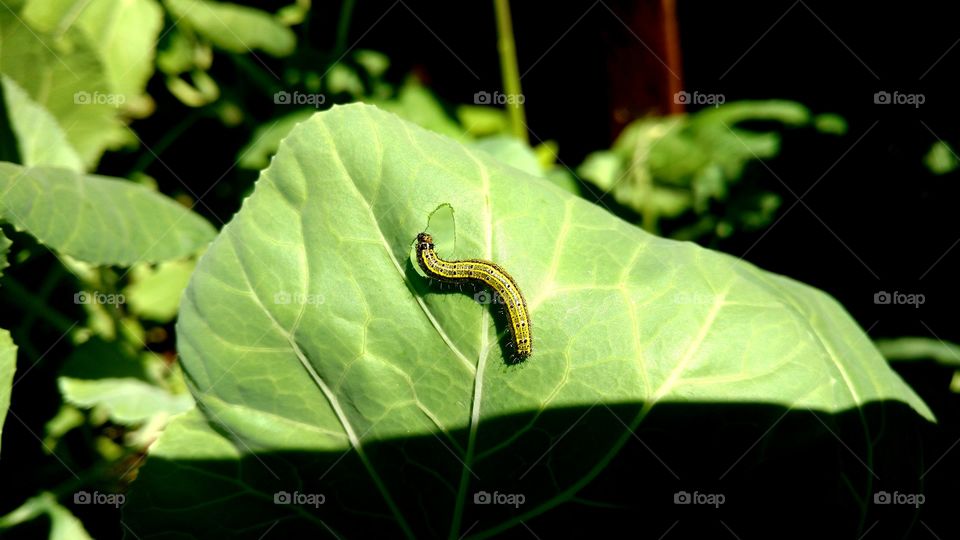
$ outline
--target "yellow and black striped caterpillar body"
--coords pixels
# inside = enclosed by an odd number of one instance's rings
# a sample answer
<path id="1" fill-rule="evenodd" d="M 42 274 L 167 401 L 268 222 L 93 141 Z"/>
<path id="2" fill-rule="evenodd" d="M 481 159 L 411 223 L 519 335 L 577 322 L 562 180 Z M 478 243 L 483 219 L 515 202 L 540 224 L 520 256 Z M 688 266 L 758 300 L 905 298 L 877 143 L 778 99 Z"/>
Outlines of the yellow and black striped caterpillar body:
<path id="1" fill-rule="evenodd" d="M 496 294 L 495 301 L 503 301 L 509 319 L 508 323 L 516 358 L 521 361 L 532 355 L 532 335 L 530 318 L 524 297 L 513 278 L 499 265 L 485 260 L 471 259 L 456 261 L 445 261 L 436 254 L 432 236 L 426 233 L 420 233 L 417 237 L 417 260 L 424 273 L 433 278 L 443 282 L 460 283 L 468 282 L 487 286 Z"/>

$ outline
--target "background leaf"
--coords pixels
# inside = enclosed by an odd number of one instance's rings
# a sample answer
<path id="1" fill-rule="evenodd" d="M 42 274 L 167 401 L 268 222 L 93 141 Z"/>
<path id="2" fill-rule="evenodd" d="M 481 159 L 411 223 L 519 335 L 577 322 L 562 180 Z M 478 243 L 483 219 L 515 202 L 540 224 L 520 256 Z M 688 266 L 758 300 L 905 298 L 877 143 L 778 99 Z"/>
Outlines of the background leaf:
<path id="1" fill-rule="evenodd" d="M 208 426 L 194 413 L 164 435 L 124 511 L 131 530 L 253 534 L 251 515 L 271 522 L 284 515 L 283 527 L 307 526 L 325 534 L 348 521 L 352 527 L 399 527 L 399 533 L 460 536 L 483 514 L 482 537 L 570 499 L 609 463 L 657 404 L 764 404 L 837 413 L 888 400 L 901 401 L 929 420 L 931 411 L 891 369 L 845 310 L 825 293 L 720 253 L 650 235 L 553 185 L 370 106 L 352 105 L 321 113 L 294 128 L 240 211 L 203 256 L 183 298 L 177 329 L 185 373 Z M 534 356 L 519 366 L 506 365 L 495 319 L 468 294 L 442 294 L 416 275 L 409 257 L 411 243 L 434 209 L 447 202 L 456 213 L 456 247 L 447 258 L 482 257 L 502 263 L 524 289 L 534 324 Z M 512 514 L 472 503 L 479 489 L 525 494 L 525 506 Z M 272 497 L 283 492 L 324 494 L 324 506 L 269 504 Z M 208 513 L 206 505 L 232 499 L 222 513 Z"/>
<path id="2" fill-rule="evenodd" d="M 881 353 L 890 361 L 911 361 L 932 359 L 943 365 L 960 367 L 960 348 L 957 344 L 945 342 L 937 339 L 918 337 L 900 337 L 902 338 L 884 339 L 876 340 L 876 344 Z"/>
<path id="3" fill-rule="evenodd" d="M 5 528 L 31 520 L 40 515 L 46 515 L 50 520 L 50 529 L 48 539 L 53 540 L 88 540 L 92 538 L 84 527 L 81 521 L 65 507 L 58 503 L 56 497 L 48 492 L 44 492 L 27 500 L 18 508 L 5 516 L 0 517 L 0 528 Z"/>
<path id="4" fill-rule="evenodd" d="M 922 161 L 933 174 L 942 175 L 952 172 L 960 165 L 960 160 L 948 143 L 942 141 L 938 141 L 931 146 Z"/>
<path id="5" fill-rule="evenodd" d="M 212 238 L 215 232 L 209 223 L 186 208 L 145 187 L 125 180 L 95 175 L 85 175 L 63 169 L 42 167 L 30 168 L 0 162 L 0 216 L 20 230 L 26 231 L 53 249 L 92 264 L 128 265 L 137 262 L 155 262 L 176 258 L 196 252 Z"/>
<path id="6" fill-rule="evenodd" d="M 157 41 L 163 21 L 163 10 L 157 1 L 149 0 L 30 0 L 23 9 L 21 17 L 33 27 L 43 32 L 61 33 L 72 25 L 81 30 L 99 57 L 104 71 L 104 78 L 113 93 L 124 95 L 126 103 L 131 103 L 142 95 L 153 70 L 153 63 Z"/>
<path id="7" fill-rule="evenodd" d="M 8 252 L 12 243 L 0 230 L 0 276 L 2 276 L 2 271 L 9 266 L 9 262 L 7 259 Z"/>
<path id="8" fill-rule="evenodd" d="M 76 28 L 68 28 L 63 35 L 56 39 L 30 28 L 9 9 L 2 9 L 0 15 L 0 71 L 15 81 L 39 104 L 50 112 L 64 130 L 70 144 L 80 156 L 86 168 L 93 168 L 106 148 L 117 148 L 135 141 L 120 118 L 120 101 L 107 80 L 99 55 L 83 32 Z"/>
<path id="9" fill-rule="evenodd" d="M 23 165 L 32 166 L 45 165 L 79 171 L 83 168 L 81 159 L 67 141 L 65 134 L 51 114 L 31 99 L 19 85 L 7 76 L 0 74 L 0 82 L 3 88 L 3 95 L 11 128 L 16 138 L 20 161 Z"/>
<path id="10" fill-rule="evenodd" d="M 180 298 L 187 284 L 195 266 L 194 260 L 175 260 L 161 263 L 155 269 L 145 265 L 139 265 L 131 271 L 131 284 L 122 291 L 131 312 L 143 318 L 163 322 L 171 321 L 176 316 Z"/>
<path id="11" fill-rule="evenodd" d="M 13 378 L 16 367 L 16 348 L 8 331 L 0 328 L 0 443 L 2 443 L 2 435 L 3 427 L 10 401 Z M 9 264 L 7 257 L 11 243 L 9 239 L 0 231 L 0 275 Z"/>
<path id="12" fill-rule="evenodd" d="M 194 402 L 188 394 L 171 392 L 160 379 L 165 368 L 149 354 L 137 357 L 123 352 L 118 345 L 94 338 L 76 348 L 66 362 L 58 379 L 58 385 L 65 401 L 83 408 L 99 407 L 112 420 L 121 424 L 132 425 L 146 421 L 158 414 L 173 415 L 190 409 Z"/>
<path id="13" fill-rule="evenodd" d="M 219 48 L 236 53 L 248 53 L 255 49 L 262 50 L 274 56 L 281 57 L 292 53 L 296 45 L 296 35 L 270 13 L 249 7 L 231 3 L 202 0 L 165 0 L 165 4 L 176 21 L 182 19 L 181 24 L 192 28 Z"/>
<path id="14" fill-rule="evenodd" d="M 7 413 L 10 401 L 13 378 L 16 367 L 16 348 L 8 331 L 4 329 L 0 329 L 0 437 L 2 437 L 3 426 Z M 2 438 L 0 438 L 0 443 L 2 443 Z"/>

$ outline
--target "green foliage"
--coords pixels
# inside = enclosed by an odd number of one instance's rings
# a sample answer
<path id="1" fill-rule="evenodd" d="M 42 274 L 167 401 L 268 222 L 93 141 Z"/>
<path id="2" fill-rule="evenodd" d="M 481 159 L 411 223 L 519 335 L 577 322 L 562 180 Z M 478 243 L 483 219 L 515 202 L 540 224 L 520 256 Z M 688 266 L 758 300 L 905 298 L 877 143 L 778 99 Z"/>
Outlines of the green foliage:
<path id="1" fill-rule="evenodd" d="M 10 401 L 13 377 L 16 367 L 16 348 L 7 330 L 0 329 L 0 443 L 2 443 L 2 435 L 3 427 Z M 0 275 L 8 265 L 7 256 L 11 243 L 9 239 L 0 232 Z"/>
<path id="2" fill-rule="evenodd" d="M 367 71 L 363 74 L 373 78 L 368 89 L 362 82 L 360 75 L 357 71 L 342 65 L 331 71 L 331 91 L 349 93 L 351 97 L 380 107 L 422 127 L 458 140 L 466 141 L 491 139 L 490 147 L 510 147 L 510 155 L 529 154 L 530 148 L 516 140 L 503 135 L 507 130 L 506 118 L 503 111 L 490 107 L 462 106 L 457 109 L 456 119 L 450 115 L 443 104 L 434 93 L 413 78 L 408 78 L 397 88 L 377 78 L 382 75 L 383 65 L 381 59 L 371 55 L 369 51 L 358 51 L 354 60 Z M 282 139 L 298 124 L 318 111 L 314 108 L 301 108 L 263 124 L 255 130 L 250 143 L 240 151 L 238 163 L 241 167 L 258 170 L 267 166 L 270 158 L 276 151 Z M 335 74 L 340 74 L 340 79 L 349 78 L 352 84 L 337 83 Z M 541 167 L 546 171 L 553 167 Z"/>
<path id="3" fill-rule="evenodd" d="M 692 214 L 696 221 L 674 235 L 681 239 L 694 239 L 709 233 L 726 236 L 737 230 L 762 228 L 771 222 L 780 204 L 779 196 L 770 191 L 739 193 L 735 188 L 749 162 L 776 157 L 780 148 L 780 135 L 774 131 L 760 132 L 743 128 L 742 123 L 763 121 L 791 127 L 806 125 L 812 121 L 809 111 L 800 104 L 783 101 L 742 101 L 705 109 L 690 115 L 637 120 L 626 128 L 610 150 L 591 153 L 577 171 L 579 175 L 642 216 L 644 229 L 658 231 L 662 220 L 672 220 Z M 823 131 L 843 132 L 842 118 L 828 117 L 817 124 Z M 713 207 L 716 202 L 738 206 L 738 212 L 731 216 L 718 215 Z"/>
<path id="4" fill-rule="evenodd" d="M 29 499 L 20 507 L 6 516 L 0 517 L 0 529 L 12 527 L 41 516 L 46 516 L 50 521 L 50 527 L 49 540 L 88 540 L 92 538 L 83 526 L 82 522 L 77 518 L 65 507 L 59 504 L 53 493 L 43 492 Z"/>
<path id="5" fill-rule="evenodd" d="M 9 333 L 7 330 L 0 329 L 0 436 L 2 436 L 2 430 L 8 407 L 9 407 L 13 377 L 16 367 L 16 353 L 17 349 L 13 342 Z"/>
<path id="6" fill-rule="evenodd" d="M 184 296 L 177 327 L 184 370 L 200 408 L 179 418 L 162 436 L 123 510 L 131 529 L 203 537 L 234 531 L 268 520 L 337 531 L 352 517 L 340 507 L 361 494 L 365 509 L 389 513 L 401 533 L 427 534 L 411 525 L 425 520 L 457 537 L 472 526 L 462 515 L 476 485 L 470 470 L 482 466 L 484 483 L 516 486 L 527 498 L 519 517 L 487 522 L 470 534 L 482 535 L 565 502 L 610 461 L 655 406 L 668 403 L 764 403 L 833 413 L 896 399 L 930 420 L 932 412 L 889 367 L 854 320 L 827 294 L 720 253 L 650 235 L 539 178 L 370 106 L 352 105 L 321 113 L 298 125 L 286 139 L 239 214 L 226 226 L 199 263 Z M 502 262 L 525 291 L 537 334 L 533 358 L 518 366 L 506 365 L 498 329 L 488 310 L 465 294 L 437 294 L 417 275 L 409 255 L 412 240 L 440 204 L 449 204 L 456 216 L 455 258 L 478 256 Z M 632 404 L 627 420 L 580 433 L 540 418 L 553 411 L 596 405 Z M 535 432 L 565 444 L 551 448 L 550 463 L 538 464 L 525 483 L 516 484 L 514 461 L 525 449 L 524 434 Z M 327 493 L 322 521 L 309 507 L 270 504 L 275 492 L 310 490 L 310 479 L 329 474 L 322 485 L 344 490 Z M 445 482 L 410 484 L 392 471 L 419 463 Z M 257 454 L 274 474 L 250 474 L 243 460 Z M 443 442 L 406 454 L 406 441 L 418 435 Z M 357 457 L 356 468 L 333 466 L 348 451 Z"/>
<path id="7" fill-rule="evenodd" d="M 152 114 L 154 103 L 144 90 L 154 71 L 155 48 L 165 16 L 161 5 L 153 0 L 33 0 L 6 4 L 0 11 L 0 76 L 4 134 L 0 167 L 0 217 L 6 231 L 15 231 L 13 244 L 0 233 L 0 271 L 8 266 L 8 256 L 14 267 L 3 276 L 4 311 L 16 312 L 20 319 L 12 330 L 0 329 L 0 429 L 6 418 L 18 356 L 31 367 L 22 376 L 50 369 L 50 362 L 64 363 L 56 375 L 60 394 L 34 398 L 46 404 L 64 400 L 60 412 L 43 425 L 44 452 L 72 469 L 95 456 L 95 465 L 83 474 L 84 480 L 119 485 L 118 476 L 136 471 L 128 465 L 117 471 L 109 468 L 143 452 L 169 416 L 193 407 L 178 366 L 170 364 L 170 358 L 147 351 L 146 340 L 163 339 L 163 329 L 146 330 L 138 317 L 167 322 L 175 316 L 177 302 L 193 263 L 187 257 L 200 251 L 216 234 L 212 226 L 189 209 L 156 191 L 156 185 L 91 174 L 106 150 L 130 148 L 138 139 L 126 126 L 129 121 Z M 80 521 L 57 499 L 77 486 L 72 476 L 53 492 L 42 491 L 0 519 L 0 531 L 44 515 L 50 522 L 50 538 L 89 538 Z M 90 445 L 81 458 L 61 442 L 74 430 L 85 432 Z M 36 342 L 38 325 L 55 330 L 62 337 L 52 342 Z M 23 490 L 45 488 L 58 478 L 53 476 Z M 69 351 L 66 363 L 54 358 L 63 348 Z M 137 264 L 130 275 L 116 267 Z M 123 302 L 125 292 L 131 299 L 129 311 Z"/>
<path id="8" fill-rule="evenodd" d="M 160 359 L 150 354 L 133 357 L 107 342 L 94 338 L 76 348 L 63 367 L 58 382 L 61 393 L 68 402 L 83 408 L 100 407 L 105 415 L 115 422 L 122 424 L 133 425 L 144 422 L 161 413 L 173 415 L 191 409 L 193 402 L 188 394 L 177 392 L 178 388 L 166 380 L 170 375 Z"/>
<path id="9" fill-rule="evenodd" d="M 131 312 L 139 317 L 160 322 L 169 322 L 175 318 L 179 304 L 180 297 L 196 264 L 191 260 L 174 260 L 161 263 L 154 268 L 147 265 L 137 265 L 131 270 L 130 283 L 123 291 Z"/>
<path id="10" fill-rule="evenodd" d="M 902 362 L 932 360 L 944 366 L 956 369 L 950 383 L 950 390 L 956 393 L 960 393 L 960 345 L 935 339 L 920 337 L 900 337 L 900 338 L 876 340 L 876 344 L 881 353 L 891 362 Z"/>
<path id="11" fill-rule="evenodd" d="M 935 339 L 919 337 L 900 337 L 902 338 L 876 340 L 877 347 L 886 358 L 891 361 L 912 361 L 932 359 L 946 366 L 960 367 L 960 345 L 950 343 Z"/>
<path id="12" fill-rule="evenodd" d="M 137 262 L 156 262 L 194 253 L 210 241 L 215 232 L 209 223 L 180 205 L 140 185 L 118 179 L 92 175 L 85 175 L 63 169 L 41 167 L 27 168 L 8 163 L 0 163 L 0 192 L 4 193 L 4 204 L 0 211 L 0 217 L 59 252 L 92 264 L 128 265 Z M 122 231 L 122 236 L 114 235 L 115 231 Z"/>
<path id="13" fill-rule="evenodd" d="M 7 76 L 0 75 L 5 105 L 8 112 L 9 122 L 17 143 L 19 159 L 24 165 L 31 166 L 43 165 L 66 168 L 75 171 L 81 171 L 83 167 L 80 157 L 67 141 L 63 131 L 49 112 L 31 99 L 19 85 Z"/>
<path id="14" fill-rule="evenodd" d="M 92 42 L 79 28 L 72 26 L 58 36 L 29 28 L 7 8 L 0 12 L 0 71 L 23 88 L 32 99 L 53 115 L 65 133 L 70 144 L 80 156 L 86 169 L 92 169 L 105 149 L 119 147 L 134 140 L 124 125 L 121 112 L 121 99 L 110 86 L 101 57 Z"/>
<path id="15" fill-rule="evenodd" d="M 274 16 L 264 11 L 232 3 L 203 0 L 164 0 L 165 4 L 174 18 L 184 27 L 194 31 L 217 47 L 235 53 L 249 53 L 254 49 L 261 50 L 273 56 L 284 56 L 292 53 L 296 45 L 296 35 Z"/>
<path id="16" fill-rule="evenodd" d="M 106 85 L 122 107 L 129 112 L 134 111 L 135 116 L 142 116 L 152 111 L 152 103 L 143 95 L 146 84 L 153 72 L 152 64 L 157 41 L 163 21 L 163 11 L 156 0 L 29 0 L 21 13 L 21 18 L 34 29 L 57 36 L 62 34 L 69 28 L 76 28 L 95 52 L 103 71 L 103 75 Z"/>

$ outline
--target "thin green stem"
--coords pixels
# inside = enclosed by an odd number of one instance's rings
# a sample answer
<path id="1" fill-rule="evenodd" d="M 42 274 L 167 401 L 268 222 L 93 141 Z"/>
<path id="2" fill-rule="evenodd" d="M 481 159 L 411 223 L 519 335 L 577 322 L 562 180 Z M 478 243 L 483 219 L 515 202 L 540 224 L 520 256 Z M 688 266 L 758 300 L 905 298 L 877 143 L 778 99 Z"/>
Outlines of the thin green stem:
<path id="1" fill-rule="evenodd" d="M 355 0 L 345 0 L 342 5 L 338 22 L 335 49 L 338 55 L 346 49 L 350 25 L 355 4 Z"/>
<path id="2" fill-rule="evenodd" d="M 511 130 L 514 136 L 529 144 L 519 71 L 517 63 L 515 44 L 509 4 L 509 0 L 494 0 L 498 37 L 498 46 L 504 90 L 507 97 L 506 106 Z"/>

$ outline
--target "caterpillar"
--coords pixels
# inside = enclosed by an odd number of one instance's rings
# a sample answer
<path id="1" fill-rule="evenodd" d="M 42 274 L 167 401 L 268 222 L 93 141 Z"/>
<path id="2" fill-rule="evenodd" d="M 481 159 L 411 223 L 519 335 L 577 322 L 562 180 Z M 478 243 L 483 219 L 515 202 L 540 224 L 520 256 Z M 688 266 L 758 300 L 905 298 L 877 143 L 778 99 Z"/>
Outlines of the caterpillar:
<path id="1" fill-rule="evenodd" d="M 470 259 L 455 261 L 445 261 L 436 254 L 434 241 L 431 235 L 423 232 L 417 235 L 416 248 L 418 264 L 426 275 L 443 282 L 458 283 L 468 282 L 487 286 L 492 289 L 496 296 L 504 302 L 508 316 L 508 327 L 517 360 L 523 360 L 532 355 L 532 336 L 531 323 L 525 299 L 514 279 L 501 267 L 493 262 L 477 259 Z"/>

